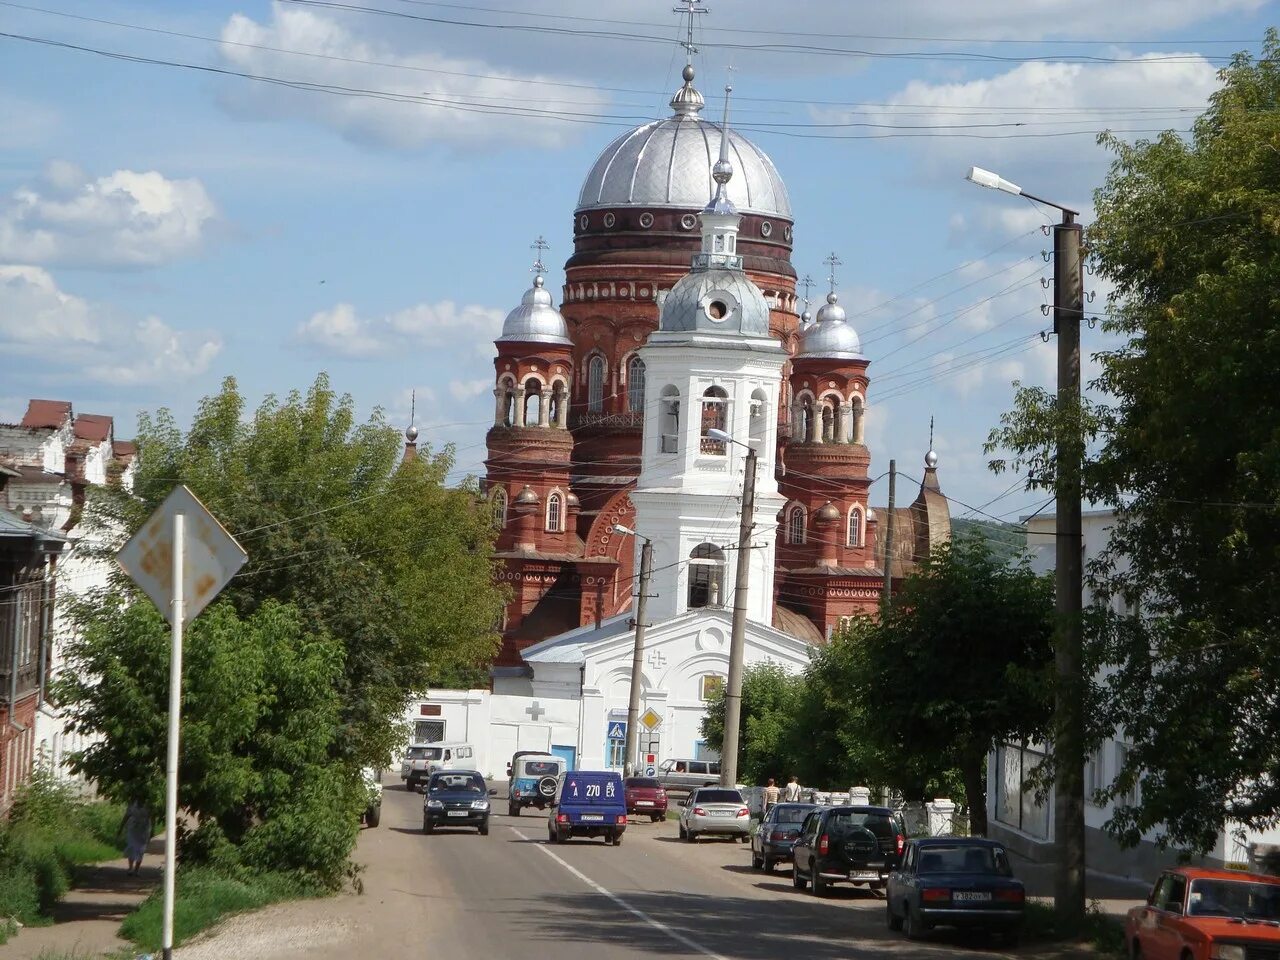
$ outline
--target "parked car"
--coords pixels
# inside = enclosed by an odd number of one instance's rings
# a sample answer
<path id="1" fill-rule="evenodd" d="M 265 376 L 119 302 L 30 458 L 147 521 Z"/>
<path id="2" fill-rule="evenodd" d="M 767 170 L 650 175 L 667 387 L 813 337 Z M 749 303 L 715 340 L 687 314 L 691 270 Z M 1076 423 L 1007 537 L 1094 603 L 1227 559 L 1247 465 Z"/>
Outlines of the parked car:
<path id="1" fill-rule="evenodd" d="M 1125 938 L 1130 957 L 1152 960 L 1266 960 L 1280 955 L 1280 877 L 1245 872 L 1186 867 L 1165 871 L 1157 880 L 1145 904 L 1128 911 L 1125 927 Z"/>
<path id="2" fill-rule="evenodd" d="M 906 844 L 901 865 L 890 874 L 886 894 L 886 919 L 890 930 L 904 930 L 908 939 L 918 939 L 935 926 L 977 928 L 1001 935 L 1007 946 L 1016 946 L 1023 918 L 1025 895 L 1023 884 L 1014 877 L 1004 847 L 997 842 L 981 838 L 938 837 L 914 839 Z M 1170 960 L 1181 960 L 1180 956 L 1169 954 Z"/>
<path id="3" fill-rule="evenodd" d="M 891 871 L 897 867 L 905 842 L 905 831 L 901 822 L 889 807 L 855 805 L 818 808 L 808 815 L 793 846 L 793 885 L 800 890 L 812 884 L 814 895 L 824 896 L 830 884 L 844 882 L 867 885 L 872 889 L 884 889 Z"/>
<path id="4" fill-rule="evenodd" d="M 621 775 L 614 771 L 573 771 L 560 774 L 548 820 L 548 842 L 564 843 L 572 836 L 602 837 L 609 843 L 620 846 L 627 823 L 625 792 Z"/>
<path id="5" fill-rule="evenodd" d="M 379 827 L 382 801 L 383 788 L 377 773 L 373 768 L 362 768 L 361 773 L 361 778 L 367 794 L 367 804 L 362 819 L 367 826 L 374 828 Z"/>
<path id="6" fill-rule="evenodd" d="M 702 787 L 695 790 L 680 805 L 679 836 L 692 843 L 701 835 L 716 835 L 738 837 L 745 843 L 750 841 L 750 811 L 741 794 L 736 788 Z"/>
<path id="7" fill-rule="evenodd" d="M 657 778 L 667 792 L 686 793 L 703 786 L 715 786 L 719 784 L 721 770 L 719 761 L 714 761 L 676 758 L 663 761 L 658 768 Z"/>
<path id="8" fill-rule="evenodd" d="M 751 864 L 754 869 L 773 870 L 775 863 L 781 861 L 790 862 L 794 845 L 800 834 L 800 829 L 808 814 L 818 808 L 815 804 L 801 803 L 778 803 L 773 805 L 758 826 L 751 839 Z"/>
<path id="9" fill-rule="evenodd" d="M 419 784 L 425 782 L 431 772 L 450 769 L 469 770 L 475 766 L 475 751 L 473 745 L 464 743 L 449 743 L 423 744 L 409 745 L 401 765 L 401 779 L 406 782 L 406 789 L 411 791 L 416 790 Z"/>
<path id="10" fill-rule="evenodd" d="M 648 815 L 653 822 L 665 820 L 668 807 L 668 799 L 665 789 L 655 777 L 629 777 L 624 783 L 627 811 L 630 816 Z"/>
<path id="11" fill-rule="evenodd" d="M 516 755 L 508 766 L 509 775 L 508 786 L 508 814 L 519 817 L 522 807 L 533 806 L 540 810 L 545 809 L 550 805 L 555 794 L 558 776 L 565 770 L 566 763 L 563 759 L 547 754 L 523 751 Z"/>
<path id="12" fill-rule="evenodd" d="M 488 835 L 490 811 L 489 796 L 497 792 L 488 790 L 483 776 L 477 771 L 452 770 L 436 772 L 430 775 L 426 783 L 423 813 L 423 832 L 430 835 L 439 827 L 475 827 L 481 835 Z"/>

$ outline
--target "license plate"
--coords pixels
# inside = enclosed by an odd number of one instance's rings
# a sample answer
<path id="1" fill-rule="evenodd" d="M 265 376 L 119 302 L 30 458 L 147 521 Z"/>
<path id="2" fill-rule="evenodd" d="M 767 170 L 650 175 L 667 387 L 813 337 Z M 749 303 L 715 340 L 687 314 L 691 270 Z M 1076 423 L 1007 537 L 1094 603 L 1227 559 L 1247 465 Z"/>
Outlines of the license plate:
<path id="1" fill-rule="evenodd" d="M 635 806 L 642 807 L 650 807 L 654 806 L 654 801 L 637 801 Z"/>
<path id="2" fill-rule="evenodd" d="M 592 822 L 603 821 L 604 819 L 603 815 L 593 814 L 585 814 L 580 816 L 580 820 L 584 822 Z"/>
<path id="3" fill-rule="evenodd" d="M 469 811 L 461 810 L 457 810 L 453 811 L 448 811 L 447 814 L 450 817 L 466 817 L 469 815 Z"/>
<path id="4" fill-rule="evenodd" d="M 876 871 L 851 871 L 849 875 L 849 880 L 879 880 L 880 874 Z"/>
<path id="5" fill-rule="evenodd" d="M 989 902 L 992 898 L 992 893 L 984 891 L 953 891 L 952 897 L 954 901 L 961 902 Z"/>
<path id="6" fill-rule="evenodd" d="M 709 816 L 714 817 L 729 817 L 735 815 L 727 811 L 713 811 L 715 810 L 709 812 Z"/>

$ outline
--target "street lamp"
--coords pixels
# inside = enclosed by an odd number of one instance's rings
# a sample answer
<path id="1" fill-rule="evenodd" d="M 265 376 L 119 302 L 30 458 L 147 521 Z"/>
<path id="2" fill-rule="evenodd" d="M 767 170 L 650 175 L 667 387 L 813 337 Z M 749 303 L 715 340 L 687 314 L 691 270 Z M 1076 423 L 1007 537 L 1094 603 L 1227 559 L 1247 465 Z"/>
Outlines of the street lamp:
<path id="1" fill-rule="evenodd" d="M 1060 210 L 1062 222 L 1054 227 L 1054 331 L 1058 336 L 1058 411 L 1061 419 L 1056 440 L 1055 499 L 1055 575 L 1057 626 L 1055 647 L 1054 770 L 1055 830 L 1058 864 L 1055 888 L 1055 910 L 1074 929 L 1083 921 L 1085 902 L 1084 792 L 1083 781 L 1084 699 L 1083 694 L 1081 472 L 1084 450 L 1078 429 L 1064 429 L 1063 425 L 1078 421 L 1080 400 L 1080 324 L 1083 312 L 1081 245 L 1081 226 L 1075 222 L 1078 211 L 1025 192 L 1021 187 L 979 167 L 971 167 L 965 179 L 978 185 L 1025 198 Z"/>
<path id="2" fill-rule="evenodd" d="M 723 430 L 711 427 L 706 434 L 712 439 L 741 446 L 747 449 L 742 499 L 728 675 L 726 689 L 724 731 L 721 765 L 721 786 L 736 787 L 738 749 L 740 734 L 742 683 L 750 556 L 750 538 L 753 527 L 754 502 L 757 456 L 754 446 L 737 440 Z"/>
<path id="3" fill-rule="evenodd" d="M 613 532 L 642 539 L 641 559 L 638 592 L 636 598 L 635 632 L 632 669 L 630 683 L 624 766 L 625 776 L 635 775 L 638 742 L 639 707 L 643 678 L 642 669 L 644 638 L 646 626 L 646 605 L 652 561 L 652 543 L 648 538 L 639 536 L 635 531 L 621 524 L 614 523 L 612 527 Z"/>

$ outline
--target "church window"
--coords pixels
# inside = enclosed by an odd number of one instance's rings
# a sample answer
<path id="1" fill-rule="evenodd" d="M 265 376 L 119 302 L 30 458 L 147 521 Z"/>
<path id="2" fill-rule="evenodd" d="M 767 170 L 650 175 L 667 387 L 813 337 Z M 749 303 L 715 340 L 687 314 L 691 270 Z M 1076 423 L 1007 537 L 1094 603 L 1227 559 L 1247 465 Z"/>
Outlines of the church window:
<path id="1" fill-rule="evenodd" d="M 821 408 L 821 420 L 822 440 L 825 443 L 830 443 L 834 441 L 835 435 L 835 415 L 832 406 L 828 403 L 824 403 Z"/>
<path id="2" fill-rule="evenodd" d="M 847 542 L 850 547 L 858 547 L 862 545 L 862 514 L 860 508 L 854 507 L 849 511 Z"/>
<path id="3" fill-rule="evenodd" d="M 591 357 L 588 366 L 588 412 L 602 412 L 606 371 L 605 359 L 598 354 Z"/>
<path id="4" fill-rule="evenodd" d="M 539 424 L 541 420 L 544 397 L 541 383 L 537 379 L 531 378 L 525 383 L 525 400 L 524 422 L 526 426 L 534 426 Z"/>
<path id="5" fill-rule="evenodd" d="M 680 395 L 678 389 L 672 385 L 668 385 L 663 388 L 660 402 L 659 417 L 660 453 L 677 453 L 679 449 L 679 423 Z"/>
<path id="6" fill-rule="evenodd" d="M 791 544 L 805 544 L 805 508 L 800 505 L 794 505 L 787 515 L 787 541 Z"/>
<path id="7" fill-rule="evenodd" d="M 710 543 L 703 543 L 694 548 L 690 555 L 689 570 L 688 609 L 712 606 L 720 606 L 723 602 L 723 592 L 725 563 L 723 550 Z"/>
<path id="8" fill-rule="evenodd" d="M 723 690 L 725 682 L 725 677 L 717 674 L 705 674 L 700 679 L 700 699 L 703 701 L 709 701 L 721 691 Z"/>
<path id="9" fill-rule="evenodd" d="M 750 411 L 749 434 L 751 442 L 761 451 L 765 450 L 764 443 L 766 438 L 768 425 L 768 400 L 767 395 L 763 389 L 757 388 L 752 394 L 750 402 Z"/>
<path id="10" fill-rule="evenodd" d="M 705 455 L 723 456 L 726 452 L 726 441 L 711 438 L 709 431 L 713 429 L 723 431 L 727 429 L 728 413 L 728 395 L 723 388 L 713 386 L 704 391 L 702 407 L 700 452 Z"/>
<path id="11" fill-rule="evenodd" d="M 562 532 L 562 526 L 563 500 L 560 493 L 551 493 L 547 500 L 546 530 L 550 532 Z"/>
<path id="12" fill-rule="evenodd" d="M 628 382 L 628 407 L 631 412 L 639 413 L 643 411 L 645 400 L 645 363 L 639 356 L 633 356 L 629 361 L 627 370 Z"/>
<path id="13" fill-rule="evenodd" d="M 498 488 L 494 493 L 491 502 L 491 506 L 493 525 L 496 529 L 500 530 L 505 526 L 506 520 L 508 501 L 506 491 Z"/>

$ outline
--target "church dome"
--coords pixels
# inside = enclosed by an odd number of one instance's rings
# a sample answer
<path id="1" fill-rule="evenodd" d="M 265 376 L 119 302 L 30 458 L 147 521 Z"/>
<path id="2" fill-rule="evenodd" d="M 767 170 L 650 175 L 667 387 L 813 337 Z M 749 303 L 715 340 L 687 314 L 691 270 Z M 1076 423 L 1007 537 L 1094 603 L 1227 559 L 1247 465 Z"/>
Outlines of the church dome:
<path id="1" fill-rule="evenodd" d="M 721 127 L 700 116 L 705 100 L 692 84 L 693 70 L 686 65 L 684 86 L 672 97 L 673 116 L 640 126 L 618 137 L 601 152 L 582 186 L 576 211 L 616 207 L 670 207 L 701 210 L 716 189 L 711 174 L 720 149 Z M 793 220 L 786 187 L 768 155 L 744 137 L 730 129 L 728 155 L 736 173 L 726 192 L 729 200 L 739 212 Z"/>
<path id="2" fill-rule="evenodd" d="M 660 331 L 713 333 L 739 337 L 769 337 L 770 308 L 760 289 L 742 271 L 723 269 L 693 270 L 675 283 L 663 301 L 659 326 Z"/>
<path id="3" fill-rule="evenodd" d="M 816 320 L 803 331 L 800 346 L 796 356 L 826 359 L 862 359 L 860 339 L 856 331 L 848 322 L 845 310 L 838 302 L 838 296 L 833 292 L 828 295 L 826 304 L 818 311 Z"/>
<path id="4" fill-rule="evenodd" d="M 553 306 L 551 295 L 544 287 L 544 279 L 539 275 L 532 286 L 523 296 L 521 304 L 508 314 L 497 342 L 530 342 L 571 345 L 567 325 L 563 317 Z"/>

